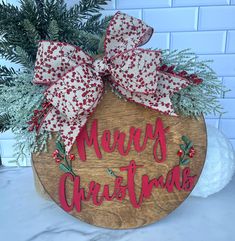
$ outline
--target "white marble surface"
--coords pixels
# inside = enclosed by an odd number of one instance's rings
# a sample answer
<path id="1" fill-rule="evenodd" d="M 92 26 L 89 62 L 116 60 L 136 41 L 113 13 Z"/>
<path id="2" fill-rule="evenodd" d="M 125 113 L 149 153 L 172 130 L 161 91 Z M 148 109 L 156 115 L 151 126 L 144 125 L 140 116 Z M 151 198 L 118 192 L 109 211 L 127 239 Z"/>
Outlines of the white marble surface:
<path id="1" fill-rule="evenodd" d="M 94 227 L 75 219 L 66 213 L 52 202 L 43 199 L 35 192 L 32 171 L 30 167 L 22 168 L 0 168 L 0 240 L 5 241 L 75 241 L 115 241 L 119 240 L 124 241 L 202 241 L 231 241 L 235 240 L 234 230 L 235 212 L 235 177 L 230 184 L 220 192 L 205 199 L 193 197 L 188 198 L 182 205 L 167 217 L 159 222 L 143 228 L 128 230 L 112 230 Z"/>

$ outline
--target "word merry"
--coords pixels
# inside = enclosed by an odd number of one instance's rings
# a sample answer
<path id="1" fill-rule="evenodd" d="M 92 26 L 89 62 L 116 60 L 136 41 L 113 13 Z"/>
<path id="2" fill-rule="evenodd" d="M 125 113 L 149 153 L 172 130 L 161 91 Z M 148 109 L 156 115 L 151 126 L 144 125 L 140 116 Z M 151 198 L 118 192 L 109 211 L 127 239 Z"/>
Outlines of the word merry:
<path id="1" fill-rule="evenodd" d="M 86 154 L 85 143 L 90 147 L 93 145 L 96 155 L 100 159 L 102 158 L 102 154 L 100 149 L 100 145 L 104 151 L 108 153 L 111 153 L 117 150 L 121 156 L 127 156 L 133 146 L 135 150 L 139 153 L 144 151 L 146 147 L 148 140 L 152 140 L 155 141 L 153 147 L 153 155 L 155 160 L 160 163 L 166 161 L 166 155 L 167 151 L 166 142 L 165 132 L 167 132 L 169 128 L 164 129 L 162 120 L 158 117 L 155 123 L 155 127 L 151 124 L 146 124 L 144 138 L 141 138 L 142 134 L 142 130 L 140 128 L 130 127 L 129 132 L 129 138 L 125 133 L 118 130 L 115 130 L 112 137 L 110 130 L 104 130 L 99 144 L 98 137 L 98 120 L 93 120 L 89 136 L 86 126 L 80 133 L 76 140 L 78 149 L 78 153 L 81 160 L 86 161 Z"/>
<path id="2" fill-rule="evenodd" d="M 136 190 L 135 183 L 135 176 L 137 168 L 143 168 L 143 165 L 136 165 L 135 161 L 131 160 L 128 166 L 120 167 L 120 171 L 127 171 L 127 185 L 122 184 L 123 182 L 123 177 L 116 177 L 114 185 L 114 190 L 110 194 L 109 185 L 105 184 L 101 192 L 101 185 L 95 181 L 91 181 L 87 192 L 80 185 L 81 181 L 79 176 L 74 176 L 70 173 L 66 173 L 61 176 L 59 186 L 59 197 L 60 203 L 62 207 L 65 211 L 69 212 L 76 208 L 77 212 L 81 212 L 81 207 L 82 201 L 87 201 L 92 200 L 94 205 L 99 206 L 105 201 L 110 201 L 114 199 L 121 201 L 128 195 L 130 202 L 134 208 L 139 208 L 145 199 L 150 198 L 152 193 L 153 188 L 162 188 L 166 189 L 169 193 L 173 192 L 174 188 L 178 190 L 191 191 L 194 187 L 196 176 L 190 176 L 190 168 L 186 167 L 182 170 L 179 165 L 172 168 L 168 173 L 165 179 L 162 175 L 157 178 L 149 179 L 148 175 L 143 175 L 142 178 L 141 192 L 138 198 L 135 191 Z M 73 184 L 73 196 L 69 203 L 66 196 L 66 182 L 70 180 Z"/>

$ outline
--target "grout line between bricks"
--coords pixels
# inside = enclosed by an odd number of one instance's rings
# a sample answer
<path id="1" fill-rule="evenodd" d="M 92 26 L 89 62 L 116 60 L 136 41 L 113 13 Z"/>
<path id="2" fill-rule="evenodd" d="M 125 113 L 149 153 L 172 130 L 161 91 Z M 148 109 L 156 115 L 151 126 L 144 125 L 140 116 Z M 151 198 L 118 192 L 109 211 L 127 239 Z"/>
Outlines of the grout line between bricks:
<path id="1" fill-rule="evenodd" d="M 208 120 L 218 120 L 220 118 L 218 117 L 209 117 L 205 116 L 205 119 Z M 230 118 L 233 120 L 235 120 L 235 118 Z M 222 119 L 224 119 L 223 117 Z M 234 136 L 234 138 L 235 138 L 235 137 Z"/>
<path id="2" fill-rule="evenodd" d="M 3 141 L 8 141 L 15 140 L 15 138 L 14 137 L 10 138 L 4 137 L 6 138 L 1 138 L 0 136 L 0 142 Z M 1 134 L 2 134 L 2 133 L 1 132 Z"/>
<path id="3" fill-rule="evenodd" d="M 212 55 L 221 56 L 228 56 L 233 55 L 234 57 L 235 53 L 213 53 L 199 54 L 200 53 L 196 54 L 202 56 L 208 55 Z"/>
<path id="4" fill-rule="evenodd" d="M 191 29 L 192 30 L 174 30 L 170 32 L 177 32 L 175 33 L 184 32 L 190 33 L 203 32 L 215 32 L 230 31 L 235 31 L 235 28 L 232 29 L 227 29 L 229 30 L 225 29 L 213 29 L 215 30 L 210 29 L 206 30 L 202 30 L 200 29 L 199 31 Z M 169 30 L 167 31 L 157 31 L 160 33 L 167 33 L 171 31 Z"/>
<path id="5" fill-rule="evenodd" d="M 221 117 L 219 117 L 218 124 L 218 129 L 221 130 Z"/>
<path id="6" fill-rule="evenodd" d="M 222 98 L 218 97 L 218 100 L 235 100 L 235 97 L 227 98 L 228 97 Z"/>
<path id="7" fill-rule="evenodd" d="M 168 46 L 171 51 L 172 45 L 172 34 L 173 33 L 169 32 L 169 46 Z"/>
<path id="8" fill-rule="evenodd" d="M 199 7 L 204 8 L 204 7 L 206 8 L 210 7 L 214 8 L 219 7 L 235 7 L 235 5 L 223 4 L 225 5 L 215 5 L 211 4 L 213 5 L 200 5 L 184 6 L 162 6 L 150 7 L 144 8 L 144 10 L 148 10 L 165 9 L 170 9 L 185 8 L 183 9 L 188 8 L 195 8 Z M 140 7 L 136 7 L 124 8 L 121 7 L 117 9 L 122 10 L 133 10 L 140 9 Z"/>
<path id="9" fill-rule="evenodd" d="M 200 10 L 200 6 L 198 7 L 197 20 L 197 32 L 199 29 L 199 25 L 200 15 L 199 17 Z"/>
<path id="10" fill-rule="evenodd" d="M 227 48 L 228 38 L 228 30 L 226 30 L 225 44 L 224 53 L 227 53 L 228 47 Z"/>

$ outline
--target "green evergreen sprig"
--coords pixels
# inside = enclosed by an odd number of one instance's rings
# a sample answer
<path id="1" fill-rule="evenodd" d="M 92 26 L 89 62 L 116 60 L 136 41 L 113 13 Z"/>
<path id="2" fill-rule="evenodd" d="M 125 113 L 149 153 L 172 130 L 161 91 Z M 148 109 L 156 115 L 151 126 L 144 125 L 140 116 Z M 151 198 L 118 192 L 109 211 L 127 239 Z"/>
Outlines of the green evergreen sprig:
<path id="1" fill-rule="evenodd" d="M 0 32 L 1 36 L 0 43 L 0 56 L 13 62 L 23 64 L 23 67 L 29 68 L 35 62 L 38 43 L 39 40 L 56 40 L 81 46 L 86 50 L 90 50 L 93 54 L 97 54 L 99 43 L 98 39 L 105 31 L 107 24 L 108 18 L 101 19 L 101 14 L 98 12 L 103 9 L 102 7 L 110 0 L 83 0 L 76 4 L 72 7 L 68 8 L 64 0 L 20 0 L 20 8 L 7 3 L 0 3 Z M 29 60 L 30 66 L 25 65 L 25 59 Z"/>
<path id="2" fill-rule="evenodd" d="M 115 173 L 111 168 L 107 168 L 107 174 L 113 177 L 117 178 L 118 177 Z"/>
<path id="3" fill-rule="evenodd" d="M 75 17 L 75 19 L 81 20 L 82 19 L 87 19 L 92 16 L 96 13 L 99 13 L 103 8 L 100 6 L 107 5 L 107 0 L 80 0 L 79 4 L 74 6 L 74 7 L 70 9 L 70 14 Z"/>
<path id="4" fill-rule="evenodd" d="M 9 68 L 5 66 L 0 66 L 0 84 L 4 84 L 9 85 L 13 78 L 14 75 L 15 77 L 16 73 L 15 69 L 11 67 Z"/>
<path id="5" fill-rule="evenodd" d="M 10 117 L 9 115 L 5 113 L 5 114 L 0 115 L 0 132 L 4 132 L 8 130 L 10 126 Z"/>
<path id="6" fill-rule="evenodd" d="M 198 85 L 191 85 L 186 88 L 182 89 L 171 97 L 175 111 L 180 115 L 198 117 L 202 115 L 202 114 L 206 115 L 210 114 L 219 115 L 223 115 L 223 109 L 221 105 L 218 100 L 218 96 L 227 91 L 228 91 L 222 84 L 215 73 L 208 64 L 212 61 L 205 61 L 199 60 L 198 56 L 197 56 L 188 49 L 179 51 L 177 50 L 172 51 L 162 50 L 162 63 L 171 66 L 175 65 L 175 72 L 186 71 L 191 74 L 195 74 L 204 81 Z"/>

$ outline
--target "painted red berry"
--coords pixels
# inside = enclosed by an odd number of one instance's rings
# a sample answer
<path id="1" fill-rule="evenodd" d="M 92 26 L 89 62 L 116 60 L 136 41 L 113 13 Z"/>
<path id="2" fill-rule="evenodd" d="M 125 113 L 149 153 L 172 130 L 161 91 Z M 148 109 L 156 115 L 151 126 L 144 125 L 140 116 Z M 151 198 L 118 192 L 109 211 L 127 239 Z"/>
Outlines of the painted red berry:
<path id="1" fill-rule="evenodd" d="M 59 152 L 60 151 L 56 150 L 54 151 L 52 156 L 54 157 L 52 158 L 56 158 Z"/>
<path id="2" fill-rule="evenodd" d="M 55 160 L 56 163 L 60 163 L 61 161 L 61 159 L 57 158 Z"/>
<path id="3" fill-rule="evenodd" d="M 191 153 L 191 152 L 187 155 L 191 158 L 193 158 L 194 154 L 195 153 Z"/>
<path id="4" fill-rule="evenodd" d="M 191 147 L 189 151 L 190 153 L 195 154 L 195 150 L 194 147 Z"/>
<path id="5" fill-rule="evenodd" d="M 183 150 L 180 149 L 177 153 L 177 154 L 180 158 L 183 154 Z"/>
<path id="6" fill-rule="evenodd" d="M 74 154 L 70 154 L 69 157 L 71 161 L 75 160 L 75 155 Z"/>

